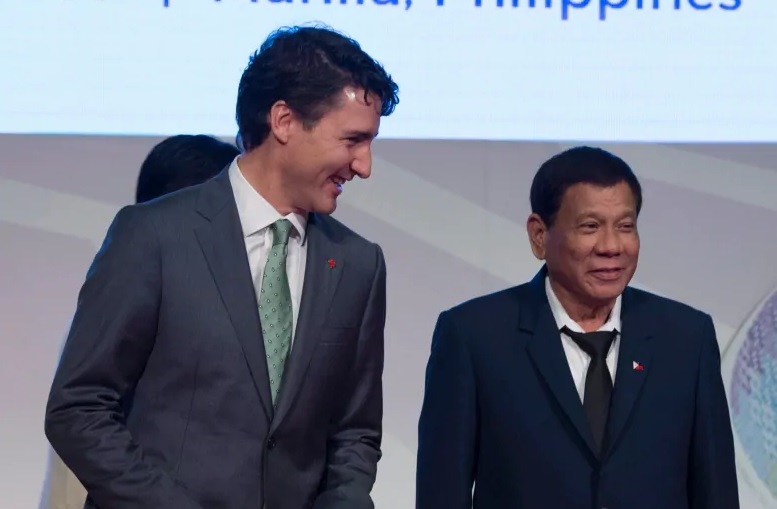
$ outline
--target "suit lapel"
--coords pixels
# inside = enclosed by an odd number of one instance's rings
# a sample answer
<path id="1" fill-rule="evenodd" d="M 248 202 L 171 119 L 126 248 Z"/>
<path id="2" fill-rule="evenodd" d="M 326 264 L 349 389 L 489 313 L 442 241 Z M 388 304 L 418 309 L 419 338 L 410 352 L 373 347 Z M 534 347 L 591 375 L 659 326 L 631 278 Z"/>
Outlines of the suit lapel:
<path id="1" fill-rule="evenodd" d="M 614 449 L 627 424 L 629 418 L 646 380 L 649 375 L 652 355 L 649 327 L 649 317 L 642 314 L 636 301 L 638 297 L 632 289 L 627 288 L 623 295 L 622 304 L 622 331 L 620 339 L 617 368 L 611 405 L 608 421 L 607 436 L 605 444 L 605 456 Z M 635 361 L 642 369 L 635 369 Z"/>
<path id="2" fill-rule="evenodd" d="M 341 245 L 337 243 L 325 217 L 311 213 L 306 232 L 307 256 L 299 314 L 290 356 L 283 379 L 283 385 L 278 398 L 275 418 L 271 426 L 272 430 L 276 429 L 288 413 L 305 378 L 306 372 L 318 342 L 318 332 L 323 326 L 347 261 L 344 256 Z M 334 266 L 330 268 L 329 260 L 336 262 Z"/>
<path id="3" fill-rule="evenodd" d="M 208 222 L 194 230 L 244 353 L 252 378 L 269 421 L 273 414 L 266 362 L 255 291 L 248 262 L 240 221 L 228 177 L 226 170 L 203 186 L 198 205 L 198 211 Z"/>
<path id="4" fill-rule="evenodd" d="M 558 328 L 552 314 L 545 292 L 544 285 L 546 270 L 542 269 L 530 283 L 533 298 L 531 304 L 522 306 L 520 312 L 520 329 L 530 335 L 527 350 L 538 371 L 566 416 L 591 453 L 595 455 L 595 447 L 592 434 L 564 352 Z"/>

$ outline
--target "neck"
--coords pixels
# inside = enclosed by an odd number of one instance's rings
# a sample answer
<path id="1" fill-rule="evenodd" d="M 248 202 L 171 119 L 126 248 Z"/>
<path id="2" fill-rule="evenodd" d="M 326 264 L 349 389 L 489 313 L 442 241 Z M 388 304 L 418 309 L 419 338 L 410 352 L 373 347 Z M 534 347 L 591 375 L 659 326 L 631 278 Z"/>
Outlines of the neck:
<path id="1" fill-rule="evenodd" d="M 551 277 L 550 284 L 556 296 L 569 317 L 581 326 L 585 332 L 592 332 L 597 330 L 607 321 L 615 303 L 615 299 L 606 302 L 590 303 L 586 303 L 582 302 L 562 286 L 557 283 Z"/>
<path id="2" fill-rule="evenodd" d="M 241 172 L 249 184 L 271 205 L 282 215 L 286 215 L 292 212 L 300 212 L 292 204 L 288 187 L 284 179 L 284 172 L 277 156 L 273 153 L 273 149 L 265 144 L 239 156 L 238 163 Z"/>

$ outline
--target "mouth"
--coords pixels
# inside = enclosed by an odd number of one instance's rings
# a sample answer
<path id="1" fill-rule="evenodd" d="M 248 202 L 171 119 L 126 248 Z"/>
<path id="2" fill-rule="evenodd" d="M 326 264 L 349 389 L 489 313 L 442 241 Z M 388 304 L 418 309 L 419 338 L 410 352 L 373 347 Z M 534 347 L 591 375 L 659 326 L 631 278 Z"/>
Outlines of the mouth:
<path id="1" fill-rule="evenodd" d="M 328 178 L 332 182 L 341 190 L 346 181 L 346 179 L 338 175 L 334 175 Z"/>
<path id="2" fill-rule="evenodd" d="M 591 271 L 591 274 L 596 278 L 605 281 L 610 281 L 617 280 L 622 274 L 624 269 L 620 268 L 603 268 Z"/>

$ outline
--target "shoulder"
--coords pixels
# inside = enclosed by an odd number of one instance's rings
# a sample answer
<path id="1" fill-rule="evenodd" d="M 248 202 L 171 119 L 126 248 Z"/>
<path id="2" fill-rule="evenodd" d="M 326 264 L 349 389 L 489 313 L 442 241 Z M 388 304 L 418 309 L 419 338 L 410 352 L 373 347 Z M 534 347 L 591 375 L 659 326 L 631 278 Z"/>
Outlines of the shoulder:
<path id="1" fill-rule="evenodd" d="M 130 223 L 149 233 L 155 232 L 162 240 L 171 237 L 175 237 L 197 225 L 201 224 L 205 221 L 203 217 L 198 211 L 202 204 L 203 196 L 209 194 L 204 192 L 216 185 L 212 180 L 204 183 L 181 189 L 149 201 L 126 206 L 119 211 L 114 222 L 119 224 Z"/>
<path id="2" fill-rule="evenodd" d="M 623 299 L 622 319 L 624 328 L 634 327 L 648 331 L 666 348 L 672 348 L 679 356 L 681 351 L 695 352 L 699 354 L 705 351 L 719 351 L 717 336 L 712 318 L 708 313 L 682 302 L 641 290 L 630 287 L 624 292 Z"/>
<path id="3" fill-rule="evenodd" d="M 331 216 L 322 214 L 311 214 L 310 221 L 314 223 L 334 242 L 345 245 L 350 248 L 354 248 L 374 250 L 377 246 L 377 244 L 367 239 L 340 221 Z"/>
<path id="4" fill-rule="evenodd" d="M 381 266 L 385 264 L 383 252 L 380 246 L 376 243 L 367 239 L 338 220 L 328 215 L 316 214 L 311 214 L 309 219 L 310 223 L 314 223 L 312 226 L 319 228 L 328 239 L 333 243 L 338 245 L 348 256 L 349 260 L 349 264 L 353 263 L 374 269 L 376 264 Z"/>
<path id="5" fill-rule="evenodd" d="M 623 298 L 624 306 L 635 308 L 651 315 L 663 323 L 671 323 L 675 326 L 685 324 L 695 326 L 705 325 L 711 318 L 708 313 L 680 301 L 629 286 L 624 293 Z"/>
<path id="6" fill-rule="evenodd" d="M 536 299 L 530 283 L 519 285 L 471 298 L 441 312 L 441 318 L 449 319 L 461 324 L 466 324 L 486 319 L 495 320 L 502 318 L 515 318 L 520 307 L 528 304 Z"/>
<path id="7" fill-rule="evenodd" d="M 138 214 L 145 214 L 151 217 L 163 217 L 173 214 L 180 214 L 183 210 L 188 210 L 192 211 L 196 210 L 197 204 L 203 190 L 215 184 L 211 180 L 207 182 L 195 185 L 178 190 L 146 202 L 136 204 L 128 207 L 138 210 Z"/>

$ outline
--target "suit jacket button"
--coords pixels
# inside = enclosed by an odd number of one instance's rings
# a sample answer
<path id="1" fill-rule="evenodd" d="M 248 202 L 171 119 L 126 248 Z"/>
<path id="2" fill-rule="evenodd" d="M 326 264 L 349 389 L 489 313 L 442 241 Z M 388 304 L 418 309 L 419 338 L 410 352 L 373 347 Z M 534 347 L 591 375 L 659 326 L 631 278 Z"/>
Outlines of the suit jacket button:
<path id="1" fill-rule="evenodd" d="M 275 439 L 271 438 L 267 441 L 267 449 L 270 450 L 274 449 L 276 445 L 276 443 Z"/>

